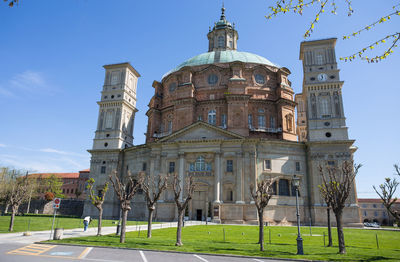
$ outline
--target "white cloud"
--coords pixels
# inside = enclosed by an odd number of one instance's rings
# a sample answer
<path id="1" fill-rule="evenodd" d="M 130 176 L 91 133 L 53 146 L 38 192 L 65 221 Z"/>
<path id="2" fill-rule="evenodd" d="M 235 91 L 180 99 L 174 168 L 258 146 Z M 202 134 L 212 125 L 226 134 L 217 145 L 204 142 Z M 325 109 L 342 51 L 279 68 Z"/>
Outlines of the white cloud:
<path id="1" fill-rule="evenodd" d="M 43 73 L 30 70 L 26 71 L 13 76 L 8 80 L 0 84 L 0 96 L 14 97 L 18 97 L 27 93 L 36 93 L 40 90 L 44 90 L 48 91 L 50 89 L 48 84 L 43 74 Z"/>
<path id="2" fill-rule="evenodd" d="M 0 166 L 7 166 L 12 168 L 30 170 L 30 172 L 76 172 L 88 168 L 89 162 L 89 157 L 85 158 L 79 157 L 80 158 L 66 157 L 55 157 L 43 155 L 24 155 L 0 154 Z"/>
<path id="3" fill-rule="evenodd" d="M 49 153 L 53 153 L 61 155 L 78 156 L 85 157 L 89 156 L 86 154 L 79 154 L 79 153 L 63 151 L 51 148 L 46 148 L 38 150 L 41 152 Z"/>
<path id="4" fill-rule="evenodd" d="M 35 89 L 39 87 L 45 86 L 45 82 L 44 78 L 40 72 L 35 72 L 29 70 L 22 73 L 15 75 L 9 82 L 14 88 L 18 88 L 26 90 L 31 90 Z"/>

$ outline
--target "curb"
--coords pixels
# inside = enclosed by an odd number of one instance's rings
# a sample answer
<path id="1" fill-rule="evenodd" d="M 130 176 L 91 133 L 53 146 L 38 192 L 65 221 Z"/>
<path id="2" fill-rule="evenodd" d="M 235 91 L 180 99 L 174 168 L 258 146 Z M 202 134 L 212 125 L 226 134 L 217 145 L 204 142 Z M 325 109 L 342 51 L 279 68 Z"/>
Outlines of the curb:
<path id="1" fill-rule="evenodd" d="M 135 248 L 113 247 L 100 246 L 92 245 L 87 245 L 71 244 L 63 243 L 45 242 L 47 243 L 39 242 L 33 242 L 36 244 L 51 244 L 63 246 L 68 246 L 89 247 L 109 249 L 131 250 L 147 251 L 165 253 L 186 254 L 206 255 L 213 256 L 227 257 L 238 258 L 259 259 L 269 259 L 273 260 L 290 261 L 296 261 L 317 262 L 324 262 L 320 260 L 299 259 L 287 258 L 266 257 L 254 256 L 237 255 L 231 254 L 225 254 L 203 253 L 189 252 L 181 251 L 177 251 L 157 250 L 149 249 Z"/>

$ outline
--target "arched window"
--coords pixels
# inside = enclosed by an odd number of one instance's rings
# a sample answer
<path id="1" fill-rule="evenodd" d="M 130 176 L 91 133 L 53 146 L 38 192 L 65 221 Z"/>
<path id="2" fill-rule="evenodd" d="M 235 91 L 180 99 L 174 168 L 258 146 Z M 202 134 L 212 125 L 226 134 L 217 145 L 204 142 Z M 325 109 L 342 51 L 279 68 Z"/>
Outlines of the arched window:
<path id="1" fill-rule="evenodd" d="M 197 158 L 195 164 L 195 171 L 204 171 L 205 169 L 205 164 L 204 157 L 201 156 Z"/>
<path id="2" fill-rule="evenodd" d="M 270 128 L 275 128 L 276 124 L 275 126 L 275 117 L 271 116 L 270 119 Z"/>
<path id="3" fill-rule="evenodd" d="M 322 53 L 318 53 L 316 56 L 316 63 L 317 65 L 321 65 L 325 62 L 324 61 Z"/>
<path id="4" fill-rule="evenodd" d="M 292 131 L 293 126 L 292 125 L 292 120 L 293 122 L 292 116 L 293 115 L 290 114 L 286 115 L 286 119 L 287 129 L 288 131 Z"/>
<path id="5" fill-rule="evenodd" d="M 265 120 L 264 109 L 258 109 L 258 114 L 259 112 L 258 119 L 258 128 L 265 128 L 266 126 Z"/>
<path id="6" fill-rule="evenodd" d="M 214 125 L 216 125 L 216 110 L 210 110 L 208 113 L 208 123 Z"/>
<path id="7" fill-rule="evenodd" d="M 172 121 L 168 121 L 168 132 L 172 132 Z"/>
<path id="8" fill-rule="evenodd" d="M 113 112 L 111 111 L 107 111 L 106 114 L 105 124 L 105 128 L 112 128 L 113 116 Z"/>
<path id="9" fill-rule="evenodd" d="M 227 120 L 226 122 L 226 116 L 227 115 L 223 114 L 221 116 L 221 126 L 224 128 L 226 128 L 227 122 L 226 124 Z"/>
<path id="10" fill-rule="evenodd" d="M 248 127 L 251 128 L 253 127 L 253 125 L 252 122 L 253 124 L 252 114 L 248 114 Z"/>
<path id="11" fill-rule="evenodd" d="M 219 48 L 223 48 L 225 45 L 225 37 L 221 35 L 222 36 L 218 36 L 218 46 Z"/>
<path id="12" fill-rule="evenodd" d="M 119 71 L 115 71 L 111 73 L 111 85 L 114 85 L 119 83 L 119 79 L 120 73 Z"/>
<path id="13" fill-rule="evenodd" d="M 286 179 L 280 179 L 279 182 L 279 195 L 288 196 L 290 195 L 289 190 L 289 181 Z"/>
<path id="14" fill-rule="evenodd" d="M 329 115 L 330 113 L 329 101 L 328 97 L 323 97 L 325 98 L 321 98 L 321 114 L 324 115 Z"/>

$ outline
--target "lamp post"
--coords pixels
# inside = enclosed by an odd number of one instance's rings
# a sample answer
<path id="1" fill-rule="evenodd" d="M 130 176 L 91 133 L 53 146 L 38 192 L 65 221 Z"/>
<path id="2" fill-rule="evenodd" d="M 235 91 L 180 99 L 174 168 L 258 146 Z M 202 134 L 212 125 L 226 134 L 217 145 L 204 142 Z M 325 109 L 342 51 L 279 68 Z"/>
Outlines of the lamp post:
<path id="1" fill-rule="evenodd" d="M 300 181 L 300 178 L 295 175 L 294 174 L 293 181 L 293 185 L 295 186 L 296 192 L 296 209 L 297 223 L 298 235 L 296 241 L 297 239 L 297 255 L 303 255 L 303 239 L 301 238 L 300 229 L 300 217 L 299 212 L 298 193 Z"/>

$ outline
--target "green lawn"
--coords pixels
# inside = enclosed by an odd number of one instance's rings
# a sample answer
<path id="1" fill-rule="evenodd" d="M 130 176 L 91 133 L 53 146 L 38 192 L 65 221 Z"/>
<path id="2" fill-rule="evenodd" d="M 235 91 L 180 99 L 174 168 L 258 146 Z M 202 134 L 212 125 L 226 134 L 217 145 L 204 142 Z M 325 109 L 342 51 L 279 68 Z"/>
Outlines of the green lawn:
<path id="1" fill-rule="evenodd" d="M 53 218 L 52 216 L 47 217 L 31 216 L 16 216 L 14 223 L 14 230 L 11 232 L 23 232 L 28 231 L 28 225 L 29 227 L 29 231 L 34 231 L 51 230 Z M 66 229 L 81 228 L 83 229 L 83 219 L 79 218 L 73 218 L 59 217 L 61 218 L 56 217 L 55 221 L 54 226 Z M 10 220 L 10 216 L 0 216 L 0 233 L 10 233 L 8 230 Z M 102 220 L 102 226 L 117 226 L 113 222 L 117 223 L 117 220 Z M 127 224 L 130 225 L 142 224 L 146 224 L 147 222 L 128 221 Z M 90 225 L 90 227 L 93 227 L 97 229 L 98 221 L 97 219 L 94 219 Z"/>
<path id="2" fill-rule="evenodd" d="M 265 233 L 266 251 L 260 252 L 257 242 L 259 229 L 255 226 L 234 226 L 214 225 L 212 226 L 190 226 L 183 229 L 183 247 L 175 247 L 176 228 L 153 230 L 152 239 L 147 239 L 145 231 L 139 232 L 128 232 L 125 244 L 120 244 L 118 236 L 112 235 L 67 239 L 52 242 L 71 243 L 84 245 L 107 246 L 159 250 L 168 250 L 189 252 L 227 254 L 270 257 L 291 258 L 301 258 L 315 260 L 354 261 L 400 261 L 400 232 L 357 229 L 345 229 L 345 238 L 347 249 L 347 255 L 338 255 L 336 228 L 333 232 L 333 241 L 335 246 L 331 248 L 324 247 L 323 232 L 327 232 L 326 228 L 313 228 L 311 237 L 308 228 L 304 227 L 302 231 L 304 242 L 304 256 L 296 256 L 296 227 L 267 227 Z M 376 236 L 378 236 L 379 244 L 379 250 L 376 244 Z M 269 237 L 271 231 L 271 245 Z M 225 241 L 223 233 L 225 229 Z"/>

